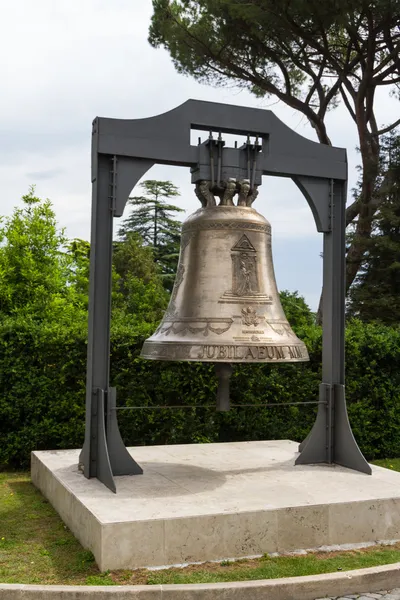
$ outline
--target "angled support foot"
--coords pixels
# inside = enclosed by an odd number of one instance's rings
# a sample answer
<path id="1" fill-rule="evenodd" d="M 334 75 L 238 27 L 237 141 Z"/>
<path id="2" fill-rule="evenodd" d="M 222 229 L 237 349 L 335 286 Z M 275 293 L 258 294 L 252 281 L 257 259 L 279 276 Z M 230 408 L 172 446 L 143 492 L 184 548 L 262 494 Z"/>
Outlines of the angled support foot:
<path id="1" fill-rule="evenodd" d="M 105 391 L 99 389 L 97 394 L 98 398 L 98 420 L 97 469 L 97 478 L 107 487 L 113 492 L 116 493 L 116 487 L 108 451 L 105 421 Z"/>
<path id="2" fill-rule="evenodd" d="M 307 443 L 309 439 L 312 434 L 313 429 L 315 425 L 315 422 L 313 426 L 313 427 L 308 434 L 304 440 L 299 444 L 298 451 L 301 453 Z"/>
<path id="3" fill-rule="evenodd" d="M 345 399 L 345 385 L 335 385 L 335 416 L 334 439 L 334 462 L 343 466 L 368 474 L 372 474 L 372 469 L 364 457 L 360 450 L 352 432 L 348 417 Z"/>
<path id="4" fill-rule="evenodd" d="M 332 385 L 322 383 L 320 387 L 320 403 L 318 411 L 316 421 L 309 435 L 300 446 L 300 454 L 296 460 L 295 464 L 335 463 L 371 475 L 371 468 L 362 454 L 352 433 L 346 410 L 344 385 L 336 384 Z"/>
<path id="5" fill-rule="evenodd" d="M 93 390 L 90 406 L 90 415 L 89 426 L 86 427 L 85 441 L 79 457 L 78 467 L 83 473 L 86 478 L 96 477 L 98 479 L 113 492 L 117 493 L 110 462 L 107 444 L 105 420 L 105 393 L 103 389 L 98 388 Z"/>
<path id="6" fill-rule="evenodd" d="M 107 440 L 108 452 L 113 475 L 132 475 L 143 474 L 143 470 L 132 457 L 125 446 L 119 431 L 116 408 L 116 387 L 109 388 L 107 407 Z"/>
<path id="7" fill-rule="evenodd" d="M 331 411 L 331 386 L 321 383 L 320 388 L 319 399 L 321 403 L 319 405 L 316 420 L 311 431 L 299 447 L 300 454 L 296 460 L 296 464 L 332 463 L 331 440 L 331 433 L 332 427 L 329 422 L 328 416 Z"/>
<path id="8" fill-rule="evenodd" d="M 116 413 L 116 388 L 110 388 L 107 394 L 103 389 L 97 388 L 92 395 L 91 409 L 92 421 L 90 430 L 87 430 L 84 444 L 79 457 L 79 468 L 87 478 L 96 477 L 115 494 L 116 488 L 114 475 L 130 475 L 143 473 L 141 468 L 130 455 L 123 442 L 119 430 Z"/>

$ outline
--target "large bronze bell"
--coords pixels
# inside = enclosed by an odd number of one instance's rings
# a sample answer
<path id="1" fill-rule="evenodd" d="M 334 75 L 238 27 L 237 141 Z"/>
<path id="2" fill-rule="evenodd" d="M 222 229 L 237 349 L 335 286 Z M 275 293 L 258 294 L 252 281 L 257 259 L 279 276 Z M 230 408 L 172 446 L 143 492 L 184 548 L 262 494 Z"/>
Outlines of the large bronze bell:
<path id="1" fill-rule="evenodd" d="M 143 358 L 159 360 L 202 361 L 227 364 L 233 363 L 277 363 L 305 361 L 309 360 L 306 346 L 295 334 L 288 323 L 281 305 L 274 274 L 271 247 L 271 227 L 268 221 L 251 206 L 257 194 L 256 188 L 251 194 L 249 182 L 229 180 L 220 191 L 221 202 L 217 207 L 209 182 L 201 181 L 196 185 L 196 192 L 203 205 L 183 223 L 179 262 L 174 286 L 168 308 L 161 323 L 154 334 L 145 341 L 141 354 Z M 229 368 L 216 368 L 221 383 L 229 378 Z M 233 195 L 239 194 L 237 206 L 233 202 Z"/>

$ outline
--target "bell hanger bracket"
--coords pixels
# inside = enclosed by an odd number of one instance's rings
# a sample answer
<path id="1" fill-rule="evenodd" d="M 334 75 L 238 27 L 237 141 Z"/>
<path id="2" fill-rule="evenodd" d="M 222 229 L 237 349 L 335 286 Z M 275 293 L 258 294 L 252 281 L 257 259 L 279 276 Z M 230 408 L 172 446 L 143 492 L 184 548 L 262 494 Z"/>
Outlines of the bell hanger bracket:
<path id="1" fill-rule="evenodd" d="M 114 217 L 121 217 L 132 189 L 154 164 L 185 166 L 191 169 L 193 184 L 210 181 L 216 186 L 230 179 L 238 181 L 248 180 L 253 189 L 261 184 L 262 175 L 291 177 L 307 200 L 315 220 L 317 230 L 324 235 L 323 258 L 323 329 L 322 374 L 317 418 L 311 433 L 301 444 L 296 464 L 335 463 L 370 474 L 371 470 L 353 437 L 347 415 L 344 383 L 345 281 L 345 214 L 347 175 L 346 150 L 312 142 L 289 128 L 272 112 L 268 110 L 194 100 L 189 100 L 173 110 L 153 117 L 132 120 L 97 117 L 93 120 L 92 137 L 92 203 L 85 431 L 85 439 L 79 462 L 86 478 L 96 477 L 112 490 L 116 492 L 115 475 L 141 474 L 142 470 L 126 449 L 119 432 L 116 414 L 116 389 L 109 386 L 112 250 Z M 223 133 L 247 136 L 247 141 L 239 148 L 227 148 L 222 137 Z M 190 143 L 191 129 L 218 133 L 196 147 Z M 227 371 L 219 375 L 225 380 L 230 375 Z"/>

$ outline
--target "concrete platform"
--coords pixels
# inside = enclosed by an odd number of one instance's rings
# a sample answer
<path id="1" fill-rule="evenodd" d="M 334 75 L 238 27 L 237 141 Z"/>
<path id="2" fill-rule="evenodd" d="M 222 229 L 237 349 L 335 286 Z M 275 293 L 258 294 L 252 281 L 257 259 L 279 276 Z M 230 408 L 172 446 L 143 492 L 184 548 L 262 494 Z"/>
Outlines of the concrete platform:
<path id="1" fill-rule="evenodd" d="M 276 441 L 143 447 L 129 448 L 131 453 L 144 470 L 144 475 L 117 478 L 117 494 L 113 494 L 96 479 L 87 480 L 77 469 L 79 450 L 33 452 L 32 457 L 32 481 L 48 499 L 83 546 L 92 551 L 101 570 L 159 566 L 229 558 L 237 558 L 271 552 L 282 552 L 323 546 L 400 539 L 400 473 L 373 466 L 372 477 L 342 467 L 323 465 L 294 466 L 298 444 L 288 440 Z"/>

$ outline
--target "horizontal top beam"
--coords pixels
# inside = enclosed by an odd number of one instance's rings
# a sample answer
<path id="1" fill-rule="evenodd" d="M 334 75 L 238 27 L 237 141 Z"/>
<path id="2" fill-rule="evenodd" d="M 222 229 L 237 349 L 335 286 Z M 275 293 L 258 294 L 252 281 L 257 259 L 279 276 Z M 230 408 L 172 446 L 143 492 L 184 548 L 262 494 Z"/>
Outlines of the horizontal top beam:
<path id="1" fill-rule="evenodd" d="M 343 180 L 347 180 L 347 162 L 345 150 L 324 145 L 312 141 L 300 135 L 288 127 L 269 110 L 260 109 L 196 100 L 189 100 L 173 110 L 153 117 L 131 120 L 97 117 L 93 123 L 93 133 L 98 137 L 93 149 L 101 154 L 121 156 L 150 160 L 160 164 L 195 167 L 199 160 L 199 147 L 190 145 L 190 130 L 194 129 L 219 131 L 223 133 L 259 135 L 262 139 L 262 151 L 258 158 L 257 165 L 264 175 L 304 176 Z"/>

